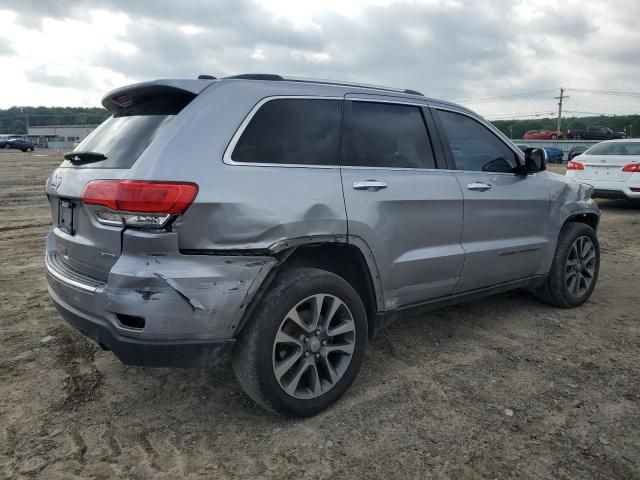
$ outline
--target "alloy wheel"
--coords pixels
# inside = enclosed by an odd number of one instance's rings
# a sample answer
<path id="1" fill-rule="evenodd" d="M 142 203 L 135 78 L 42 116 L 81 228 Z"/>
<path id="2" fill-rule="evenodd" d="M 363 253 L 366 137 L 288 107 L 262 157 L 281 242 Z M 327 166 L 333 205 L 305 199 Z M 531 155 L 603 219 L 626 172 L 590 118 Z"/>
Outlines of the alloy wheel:
<path id="1" fill-rule="evenodd" d="M 345 303 L 336 296 L 324 293 L 311 296 L 299 302 L 287 314 L 279 326 L 273 345 L 272 362 L 273 372 L 281 388 L 292 397 L 306 400 L 319 397 L 331 390 L 344 375 L 350 365 L 356 345 L 356 328 L 353 316 Z"/>
<path id="2" fill-rule="evenodd" d="M 579 236 L 573 243 L 569 251 L 565 266 L 565 284 L 569 292 L 576 297 L 580 297 L 588 291 L 593 281 L 596 267 L 596 250 L 592 240 L 586 236 Z"/>

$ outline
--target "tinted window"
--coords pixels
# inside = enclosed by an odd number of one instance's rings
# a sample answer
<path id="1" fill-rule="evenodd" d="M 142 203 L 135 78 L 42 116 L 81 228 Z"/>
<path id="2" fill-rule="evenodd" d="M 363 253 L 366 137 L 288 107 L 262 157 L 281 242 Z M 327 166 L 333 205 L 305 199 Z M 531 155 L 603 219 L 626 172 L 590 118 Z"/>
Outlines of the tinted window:
<path id="1" fill-rule="evenodd" d="M 507 145 L 488 129 L 480 123 L 466 116 L 446 111 L 439 111 L 439 116 L 441 120 L 450 145 L 456 168 L 457 170 L 499 172 L 514 172 L 518 165 L 515 154 Z"/>
<path id="2" fill-rule="evenodd" d="M 343 165 L 377 167 L 420 168 L 435 168 L 434 157 L 430 141 L 422 114 L 419 107 L 407 106 L 379 103 L 353 102 L 350 128 L 346 129 L 345 142 L 345 150 L 342 161 Z"/>
<path id="3" fill-rule="evenodd" d="M 266 102 L 255 114 L 241 136 L 232 154 L 232 160 L 238 162 L 321 165 L 337 165 L 339 144 L 342 102 L 338 100 L 296 99 L 279 99 Z"/>
<path id="4" fill-rule="evenodd" d="M 640 156 L 640 143 L 614 142 L 612 143 L 601 143 L 592 147 L 586 151 L 586 154 L 591 155 L 629 155 Z"/>
<path id="5" fill-rule="evenodd" d="M 65 160 L 61 166 L 77 168 L 130 168 L 149 145 L 182 109 L 193 99 L 193 95 L 169 95 L 156 98 L 149 98 L 119 111 L 113 116 L 107 119 L 88 135 L 74 150 L 95 152 L 104 154 L 107 159 L 97 162 L 74 164 Z"/>

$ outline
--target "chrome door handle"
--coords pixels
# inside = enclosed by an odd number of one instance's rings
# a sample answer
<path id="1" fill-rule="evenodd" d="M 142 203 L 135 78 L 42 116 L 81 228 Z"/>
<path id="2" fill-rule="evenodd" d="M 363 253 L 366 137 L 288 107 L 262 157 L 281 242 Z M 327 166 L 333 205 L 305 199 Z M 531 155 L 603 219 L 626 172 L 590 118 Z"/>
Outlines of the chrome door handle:
<path id="1" fill-rule="evenodd" d="M 382 189 L 387 188 L 387 183 L 381 181 L 371 180 L 367 180 L 365 181 L 355 181 L 352 185 L 354 189 L 358 190 L 377 191 Z"/>
<path id="2" fill-rule="evenodd" d="M 479 191 L 483 192 L 492 188 L 490 184 L 479 182 L 475 182 L 467 185 L 468 190 Z"/>

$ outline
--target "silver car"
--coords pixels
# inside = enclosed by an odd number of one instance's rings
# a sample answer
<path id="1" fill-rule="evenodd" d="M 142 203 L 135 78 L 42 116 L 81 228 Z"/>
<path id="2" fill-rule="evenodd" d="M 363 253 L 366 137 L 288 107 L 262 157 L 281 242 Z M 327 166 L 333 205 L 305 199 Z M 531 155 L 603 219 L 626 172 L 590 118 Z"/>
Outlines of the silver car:
<path id="1" fill-rule="evenodd" d="M 54 227 L 47 237 L 45 260 L 49 293 L 63 318 L 127 364 L 149 366 L 210 366 L 230 362 L 239 382 L 250 397 L 270 411 L 289 416 L 311 416 L 337 400 L 353 382 L 362 363 L 368 339 L 409 309 L 427 310 L 524 287 L 549 304 L 562 307 L 578 307 L 590 297 L 599 273 L 598 211 L 590 186 L 547 172 L 544 151 L 529 147 L 524 153 L 481 117 L 458 105 L 426 97 L 414 91 L 255 74 L 215 79 L 159 80 L 123 87 L 104 96 L 103 105 L 114 114 L 80 143 L 51 175 L 46 185 Z"/>

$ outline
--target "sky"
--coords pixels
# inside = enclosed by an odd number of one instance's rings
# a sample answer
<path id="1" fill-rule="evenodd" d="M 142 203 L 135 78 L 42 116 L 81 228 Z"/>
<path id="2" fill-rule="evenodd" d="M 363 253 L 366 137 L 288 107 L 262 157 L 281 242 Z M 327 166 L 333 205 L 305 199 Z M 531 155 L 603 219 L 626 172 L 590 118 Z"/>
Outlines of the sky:
<path id="1" fill-rule="evenodd" d="M 560 86 L 566 88 L 565 115 L 640 113 L 640 27 L 640 1 L 571 0 L 563 1 L 534 0 L 426 0 L 422 1 L 298 0 L 242 0 L 226 1 L 184 0 L 0 0 L 0 108 L 31 105 L 62 106 L 98 106 L 105 92 L 125 84 L 157 78 L 194 78 L 203 73 L 221 76 L 243 73 L 267 73 L 359 82 L 420 90 L 424 95 L 462 103 L 490 119 L 523 118 L 555 115 Z M 603 94 L 593 90 L 624 93 Z"/>

